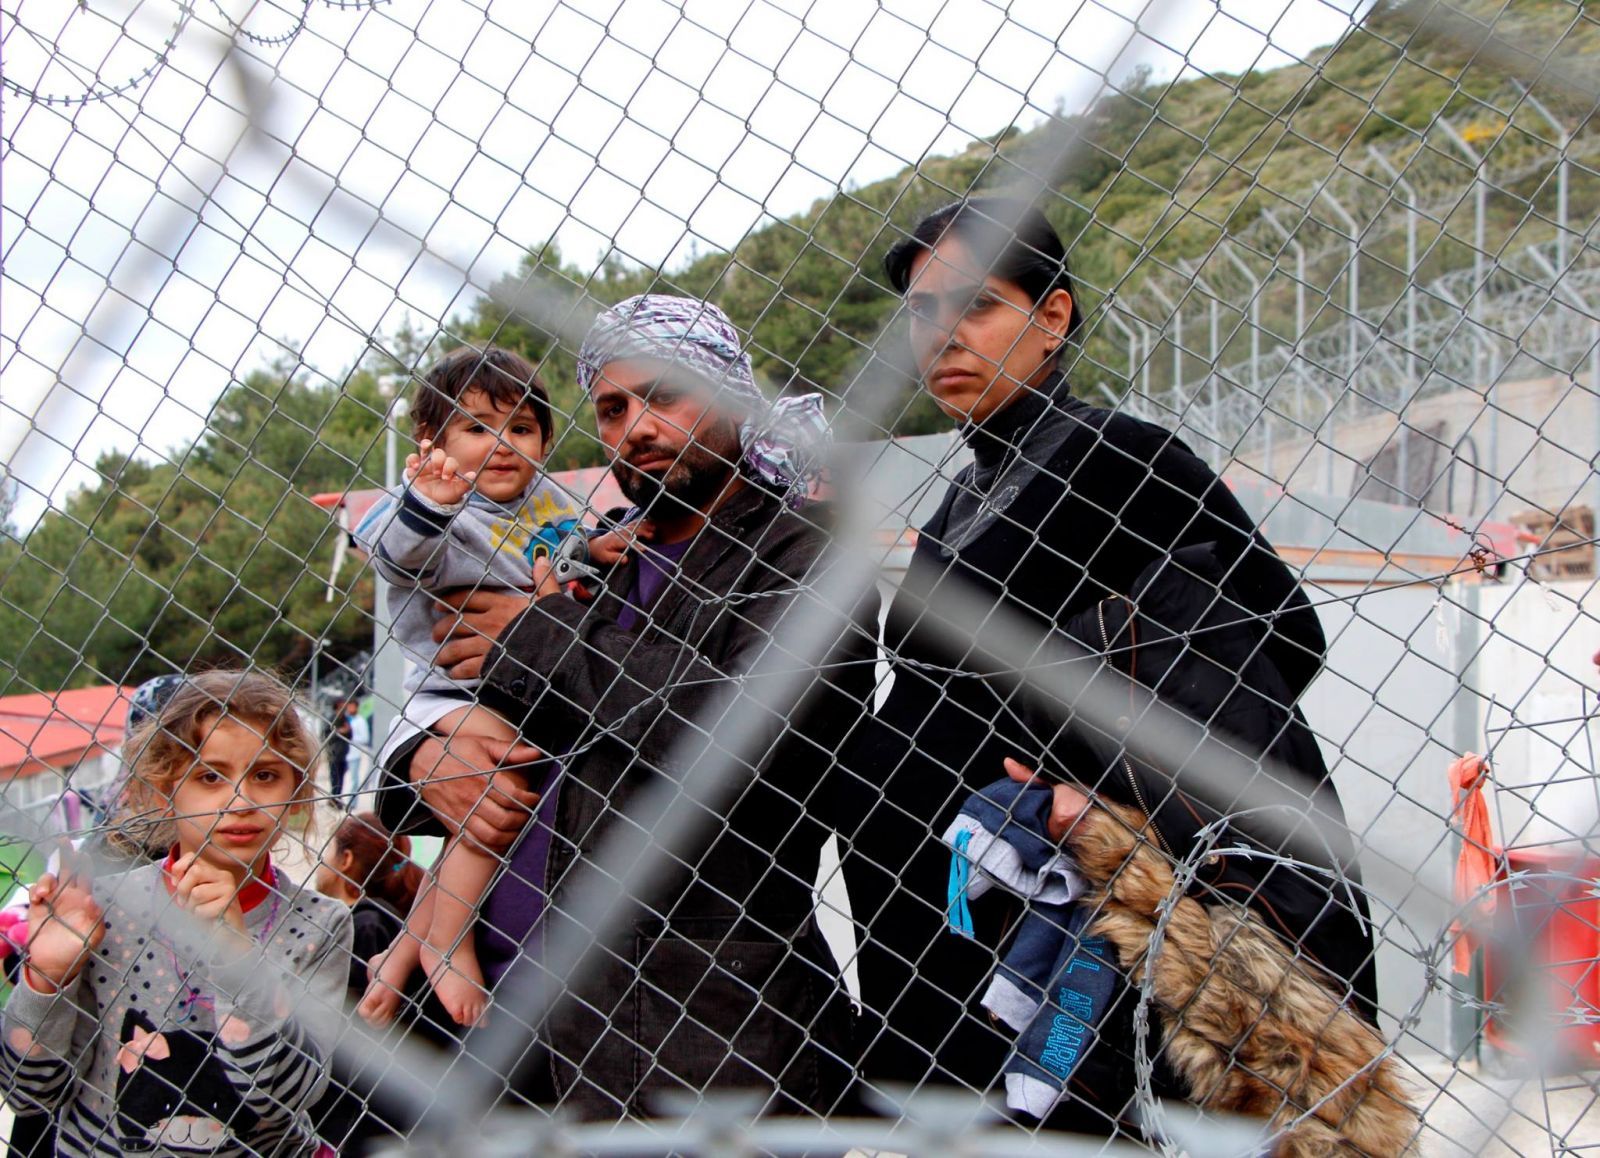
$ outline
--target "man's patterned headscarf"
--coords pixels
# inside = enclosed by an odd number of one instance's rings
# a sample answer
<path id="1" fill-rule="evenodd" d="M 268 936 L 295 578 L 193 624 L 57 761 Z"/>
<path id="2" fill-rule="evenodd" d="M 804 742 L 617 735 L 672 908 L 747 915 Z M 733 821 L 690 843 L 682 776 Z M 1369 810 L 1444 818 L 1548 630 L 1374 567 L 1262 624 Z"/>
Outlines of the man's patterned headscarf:
<path id="1" fill-rule="evenodd" d="M 720 308 L 694 299 L 660 294 L 635 295 L 601 313 L 591 326 L 578 356 L 578 382 L 587 393 L 605 364 L 623 359 L 643 358 L 686 367 L 719 391 L 718 405 L 737 412 L 740 419 L 741 468 L 752 477 L 779 491 L 790 506 L 802 505 L 825 464 L 822 460 L 829 436 L 820 393 L 783 397 L 770 404 L 755 384 L 750 359 L 741 348 L 737 331 Z"/>

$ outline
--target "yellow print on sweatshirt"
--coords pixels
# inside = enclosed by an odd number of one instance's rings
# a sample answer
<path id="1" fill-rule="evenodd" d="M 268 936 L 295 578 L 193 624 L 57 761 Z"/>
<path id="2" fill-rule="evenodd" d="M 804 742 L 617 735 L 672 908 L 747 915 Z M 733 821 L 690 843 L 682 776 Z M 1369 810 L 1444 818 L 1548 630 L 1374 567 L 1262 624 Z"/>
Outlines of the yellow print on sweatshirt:
<path id="1" fill-rule="evenodd" d="M 576 519 L 579 515 L 570 502 L 558 495 L 541 491 L 531 496 L 518 510 L 514 518 L 496 518 L 491 525 L 491 542 L 494 550 L 526 555 L 539 528 L 544 525 L 564 523 Z"/>

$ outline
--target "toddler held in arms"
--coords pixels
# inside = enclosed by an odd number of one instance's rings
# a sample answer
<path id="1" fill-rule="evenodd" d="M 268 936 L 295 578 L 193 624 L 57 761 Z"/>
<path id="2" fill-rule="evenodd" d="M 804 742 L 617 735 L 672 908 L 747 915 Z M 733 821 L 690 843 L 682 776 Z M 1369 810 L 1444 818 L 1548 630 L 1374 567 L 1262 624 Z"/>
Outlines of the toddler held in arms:
<path id="1" fill-rule="evenodd" d="M 432 664 L 439 646 L 434 640 L 435 597 L 462 590 L 533 590 L 532 557 L 549 553 L 553 532 L 583 534 L 578 503 L 543 473 L 542 464 L 552 442 L 553 425 L 548 395 L 532 364 L 506 349 L 462 347 L 443 356 L 423 377 L 412 410 L 418 447 L 406 460 L 406 483 L 373 507 L 353 533 L 388 583 L 392 631 L 414 666 L 406 685 L 407 703 L 395 730 L 428 730 L 442 737 L 471 736 L 514 744 L 519 738 L 511 723 L 476 702 L 475 681 L 456 680 Z M 419 964 L 444 1007 L 458 1024 L 473 1025 L 481 1018 L 488 998 L 470 927 L 497 867 L 496 857 L 457 832 L 452 835 L 410 912 L 405 931 L 373 963 L 371 984 L 358 1010 L 372 1025 L 388 1024 L 398 1011 L 407 979 Z M 587 556 L 597 564 L 610 565 L 624 557 L 630 538 L 618 531 L 590 537 Z"/>

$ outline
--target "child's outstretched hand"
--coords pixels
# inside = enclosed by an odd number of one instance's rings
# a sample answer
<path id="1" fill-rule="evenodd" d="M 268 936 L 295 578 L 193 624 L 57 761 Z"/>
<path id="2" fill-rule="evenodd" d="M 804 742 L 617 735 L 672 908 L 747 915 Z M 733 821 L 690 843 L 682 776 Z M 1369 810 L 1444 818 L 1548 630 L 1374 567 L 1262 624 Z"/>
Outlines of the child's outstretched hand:
<path id="1" fill-rule="evenodd" d="M 457 460 L 435 446 L 431 440 L 425 438 L 419 442 L 418 451 L 407 457 L 405 473 L 410 487 L 429 500 L 441 506 L 452 506 L 464 499 L 471 489 L 476 476 L 476 471 L 461 472 Z"/>
<path id="2" fill-rule="evenodd" d="M 30 888 L 26 961 L 30 984 L 42 992 L 59 990 L 75 979 L 89 956 L 101 943 L 105 935 L 104 912 L 94 899 L 87 870 L 69 848 L 63 848 L 60 875 L 47 874 Z"/>

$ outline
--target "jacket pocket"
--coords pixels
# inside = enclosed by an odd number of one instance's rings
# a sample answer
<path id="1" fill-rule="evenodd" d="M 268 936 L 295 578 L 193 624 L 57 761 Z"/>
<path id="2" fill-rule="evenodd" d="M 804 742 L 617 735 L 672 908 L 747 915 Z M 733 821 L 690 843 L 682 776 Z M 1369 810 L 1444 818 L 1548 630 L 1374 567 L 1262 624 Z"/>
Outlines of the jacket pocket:
<path id="1" fill-rule="evenodd" d="M 641 1110 L 652 1110 L 651 1099 L 662 1092 L 736 1088 L 781 1091 L 783 1105 L 813 1107 L 819 1098 L 818 1057 L 811 1035 L 822 1010 L 820 977 L 788 941 L 698 940 L 672 934 L 638 940 L 638 977 L 631 1007 L 637 1063 L 642 1067 L 637 1084 Z"/>

